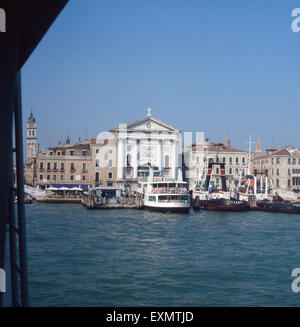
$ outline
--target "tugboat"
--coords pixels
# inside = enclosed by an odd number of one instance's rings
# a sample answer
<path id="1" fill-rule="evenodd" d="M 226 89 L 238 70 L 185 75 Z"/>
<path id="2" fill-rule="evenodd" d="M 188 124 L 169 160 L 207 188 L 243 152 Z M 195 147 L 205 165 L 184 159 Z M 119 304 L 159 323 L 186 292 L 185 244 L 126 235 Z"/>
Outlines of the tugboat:
<path id="1" fill-rule="evenodd" d="M 300 214 L 300 203 L 298 202 L 294 203 L 289 201 L 286 201 L 281 198 L 281 201 L 280 199 L 271 201 L 259 201 L 257 202 L 257 206 L 258 210 L 276 213 L 283 213 Z"/>
<path id="2" fill-rule="evenodd" d="M 239 193 L 234 191 L 228 190 L 226 183 L 225 168 L 225 163 L 220 163 L 210 162 L 208 165 L 208 171 L 207 169 L 206 179 L 204 187 L 204 191 L 195 192 L 195 196 L 199 196 L 200 200 L 200 208 L 205 210 L 226 211 L 245 211 L 249 210 L 248 202 L 239 199 Z M 214 191 L 210 191 L 210 183 L 212 172 L 213 166 L 220 166 L 222 189 Z"/>
<path id="3" fill-rule="evenodd" d="M 138 197 L 142 198 L 143 208 L 147 210 L 154 211 L 169 213 L 189 213 L 190 207 L 190 196 L 188 192 L 187 183 L 182 181 L 182 177 L 180 180 L 173 180 L 167 177 L 163 176 L 160 171 L 155 171 L 150 166 L 150 173 L 147 181 L 139 181 L 139 185 L 137 192 Z"/>
<path id="4" fill-rule="evenodd" d="M 247 175 L 243 183 L 240 188 L 240 198 L 254 196 L 256 201 L 256 210 L 277 213 L 285 213 L 300 214 L 300 202 L 293 202 L 285 200 L 270 188 L 268 186 L 268 179 L 266 176 L 264 187 L 263 184 L 262 177 L 260 183 L 260 187 L 258 187 L 256 177 L 251 175 Z"/>

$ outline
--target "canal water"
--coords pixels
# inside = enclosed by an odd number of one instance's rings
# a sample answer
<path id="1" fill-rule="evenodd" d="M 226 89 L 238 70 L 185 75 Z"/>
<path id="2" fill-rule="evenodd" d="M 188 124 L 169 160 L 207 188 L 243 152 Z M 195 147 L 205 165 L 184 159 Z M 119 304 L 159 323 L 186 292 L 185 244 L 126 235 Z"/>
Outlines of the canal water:
<path id="1" fill-rule="evenodd" d="M 79 205 L 63 204 L 59 205 L 34 203 L 26 206 L 30 292 L 31 306 L 296 306 L 300 305 L 300 294 L 293 293 L 291 287 L 292 280 L 291 273 L 294 268 L 300 267 L 300 215 L 275 214 L 259 212 L 227 213 L 223 212 L 192 212 L 188 215 L 151 213 L 146 211 L 130 210 L 101 210 L 89 211 Z"/>

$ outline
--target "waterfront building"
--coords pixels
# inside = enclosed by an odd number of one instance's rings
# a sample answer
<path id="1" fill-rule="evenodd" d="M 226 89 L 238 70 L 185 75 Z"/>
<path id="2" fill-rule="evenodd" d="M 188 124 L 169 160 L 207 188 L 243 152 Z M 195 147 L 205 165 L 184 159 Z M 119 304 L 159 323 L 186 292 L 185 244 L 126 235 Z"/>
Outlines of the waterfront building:
<path id="1" fill-rule="evenodd" d="M 224 143 L 219 143 L 211 142 L 207 139 L 203 142 L 196 143 L 189 147 L 188 151 L 186 151 L 184 156 L 185 160 L 186 171 L 185 175 L 189 183 L 189 187 L 192 188 L 200 181 L 204 181 L 206 176 L 208 164 L 210 162 L 225 163 L 225 173 L 228 179 L 239 179 L 247 174 L 248 170 L 248 162 L 249 154 L 245 151 L 231 147 L 229 138 L 227 134 Z M 215 186 L 217 189 L 221 188 L 221 174 L 220 167 L 216 165 L 212 170 L 211 185 Z"/>
<path id="2" fill-rule="evenodd" d="M 58 144 L 58 146 L 48 148 L 39 152 L 37 156 L 36 169 L 36 185 L 43 187 L 47 186 L 62 187 L 71 187 L 80 186 L 86 189 L 91 183 L 91 143 L 96 141 L 94 139 L 81 142 L 80 139 L 76 145 L 70 144 L 70 138 L 68 137 L 64 145 Z"/>
<path id="3" fill-rule="evenodd" d="M 268 177 L 269 180 L 272 187 L 283 190 L 299 192 L 300 190 L 300 150 L 292 146 L 288 146 L 283 148 L 273 148 L 267 149 L 265 153 L 257 153 L 253 156 L 251 165 L 252 169 L 252 173 L 258 178 L 258 180 L 262 177 Z"/>
<path id="4" fill-rule="evenodd" d="M 126 124 L 120 124 L 118 128 L 115 128 L 110 131 L 116 138 L 117 150 L 116 159 L 117 157 L 117 184 L 121 187 L 128 187 L 133 190 L 137 189 L 138 178 L 143 178 L 149 170 L 149 165 L 163 172 L 163 176 L 170 177 L 177 180 L 178 174 L 178 168 L 181 131 L 175 127 L 152 116 L 150 107 L 146 116 L 142 118 Z"/>
<path id="5" fill-rule="evenodd" d="M 97 138 L 95 144 L 91 144 L 91 150 L 92 162 L 91 166 L 92 174 L 91 172 L 92 180 L 92 186 L 95 187 L 101 186 L 114 187 L 117 185 L 117 142 L 116 137 L 111 134 L 106 138 L 102 139 Z"/>

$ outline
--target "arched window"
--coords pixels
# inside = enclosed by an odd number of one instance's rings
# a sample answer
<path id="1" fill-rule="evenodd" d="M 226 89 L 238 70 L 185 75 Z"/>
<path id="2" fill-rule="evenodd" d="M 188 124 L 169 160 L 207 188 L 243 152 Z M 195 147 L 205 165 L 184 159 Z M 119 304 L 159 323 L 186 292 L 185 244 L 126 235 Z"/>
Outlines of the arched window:
<path id="1" fill-rule="evenodd" d="M 165 168 L 169 168 L 169 155 L 166 155 L 165 158 Z"/>

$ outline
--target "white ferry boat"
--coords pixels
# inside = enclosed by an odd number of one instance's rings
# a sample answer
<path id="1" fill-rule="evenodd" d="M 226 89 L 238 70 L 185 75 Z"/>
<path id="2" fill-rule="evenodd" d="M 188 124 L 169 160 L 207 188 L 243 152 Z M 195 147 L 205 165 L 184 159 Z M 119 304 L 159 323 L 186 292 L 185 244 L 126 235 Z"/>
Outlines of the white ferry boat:
<path id="1" fill-rule="evenodd" d="M 180 180 L 173 180 L 168 177 L 161 176 L 161 173 L 150 168 L 150 173 L 148 179 L 140 179 L 138 183 L 138 188 L 137 192 L 138 196 L 142 198 L 143 208 L 152 211 L 166 212 L 189 213 L 190 207 L 190 198 L 187 183 Z"/>

